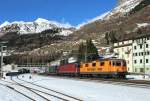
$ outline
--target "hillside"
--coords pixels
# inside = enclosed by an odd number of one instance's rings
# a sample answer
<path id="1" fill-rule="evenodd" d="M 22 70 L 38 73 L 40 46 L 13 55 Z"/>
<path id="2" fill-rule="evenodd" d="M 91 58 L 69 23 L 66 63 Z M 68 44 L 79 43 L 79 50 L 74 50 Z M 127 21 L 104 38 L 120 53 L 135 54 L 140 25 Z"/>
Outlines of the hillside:
<path id="1" fill-rule="evenodd" d="M 139 29 L 142 30 L 143 35 L 144 34 L 150 34 L 150 12 L 149 14 L 150 8 L 150 3 L 148 2 L 149 3 L 145 6 L 140 7 L 140 9 L 136 10 L 140 5 L 143 5 L 143 2 L 135 6 L 135 8 L 131 9 L 130 12 L 126 13 L 122 13 L 119 17 L 118 14 L 116 17 L 115 13 L 112 15 L 112 12 L 105 17 L 104 20 L 96 20 L 96 21 L 83 26 L 72 35 L 74 35 L 84 39 L 86 39 L 90 37 L 95 40 L 99 43 L 102 43 L 99 45 L 103 45 L 110 44 L 116 41 L 120 41 L 122 40 L 134 38 L 135 34 L 136 36 Z M 114 17 L 112 17 L 108 19 L 107 20 L 108 16 L 113 16 Z M 134 13 L 130 13 L 133 12 L 134 10 Z M 130 0 L 126 0 L 128 1 Z M 122 15 L 123 14 L 125 15 Z"/>

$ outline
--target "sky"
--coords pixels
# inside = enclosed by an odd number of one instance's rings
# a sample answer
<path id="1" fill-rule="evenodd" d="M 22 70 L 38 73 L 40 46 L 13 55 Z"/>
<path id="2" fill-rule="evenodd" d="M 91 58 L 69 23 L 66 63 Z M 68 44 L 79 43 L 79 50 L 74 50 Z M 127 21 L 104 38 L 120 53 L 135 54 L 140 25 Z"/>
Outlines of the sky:
<path id="1" fill-rule="evenodd" d="M 14 21 L 33 21 L 37 19 L 38 18 L 44 18 L 44 19 L 57 21 L 63 23 L 67 23 L 67 22 L 74 26 L 75 26 L 82 23 L 94 18 L 108 11 L 111 11 L 116 5 L 117 0 L 0 0 L 0 24 L 1 24 L 5 21 L 13 22 Z"/>

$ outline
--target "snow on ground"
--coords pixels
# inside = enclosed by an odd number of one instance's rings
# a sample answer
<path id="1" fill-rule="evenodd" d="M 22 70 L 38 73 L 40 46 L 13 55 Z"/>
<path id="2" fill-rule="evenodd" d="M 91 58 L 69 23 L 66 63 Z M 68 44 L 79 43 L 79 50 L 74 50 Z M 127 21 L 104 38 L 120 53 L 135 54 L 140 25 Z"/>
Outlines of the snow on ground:
<path id="1" fill-rule="evenodd" d="M 26 74 L 24 78 L 20 77 L 21 78 L 28 81 L 33 82 L 35 83 L 58 91 L 84 100 L 85 101 L 149 101 L 150 99 L 150 89 L 134 87 L 123 86 L 119 85 L 105 84 L 96 82 L 88 81 L 81 81 L 69 79 L 58 78 L 52 77 L 47 77 L 35 75 L 32 75 L 32 79 L 29 79 L 29 73 L 27 76 Z"/>
<path id="2" fill-rule="evenodd" d="M 25 77 L 19 76 L 19 78 L 20 78 L 30 82 L 33 82 L 39 85 L 56 90 L 63 93 L 76 97 L 83 100 L 84 101 L 149 101 L 150 97 L 150 89 L 134 87 L 123 86 L 119 85 L 106 84 L 98 82 L 90 81 L 84 81 L 72 79 L 59 78 L 53 77 L 48 76 L 50 77 L 35 75 L 31 74 L 27 74 L 23 76 Z M 28 99 L 21 95 L 6 87 L 4 87 L 0 85 L 0 101 L 20 101 L 21 98 L 21 101 L 28 101 Z M 27 85 L 28 84 L 28 86 L 33 87 L 31 84 L 25 83 L 23 83 L 23 82 L 19 80 L 15 79 L 18 83 L 20 81 L 20 83 Z M 6 81 L 10 81 L 10 77 L 7 77 Z M 32 75 L 32 79 L 29 79 L 29 76 Z M 0 80 L 0 84 L 4 82 Z M 30 93 L 27 94 L 31 95 Z M 136 78 L 139 79 L 139 78 L 140 77 Z M 16 86 L 14 85 L 13 85 L 14 87 Z M 51 100 L 54 101 L 56 100 Z M 19 87 L 18 88 L 19 90 Z"/>
<path id="3" fill-rule="evenodd" d="M 137 23 L 138 28 L 145 27 L 149 26 L 150 24 L 150 23 Z"/>
<path id="4" fill-rule="evenodd" d="M 150 80 L 150 75 L 146 75 L 144 79 L 144 76 L 142 75 L 128 75 L 126 76 L 128 79 L 137 80 Z"/>
<path id="5" fill-rule="evenodd" d="M 29 101 L 31 101 L 22 95 L 18 93 L 17 93 L 14 91 L 8 88 L 1 85 L 0 86 L 0 101 Z M 1 79 L 0 81 L 1 83 Z M 20 100 L 20 99 L 21 99 L 22 100 Z"/>

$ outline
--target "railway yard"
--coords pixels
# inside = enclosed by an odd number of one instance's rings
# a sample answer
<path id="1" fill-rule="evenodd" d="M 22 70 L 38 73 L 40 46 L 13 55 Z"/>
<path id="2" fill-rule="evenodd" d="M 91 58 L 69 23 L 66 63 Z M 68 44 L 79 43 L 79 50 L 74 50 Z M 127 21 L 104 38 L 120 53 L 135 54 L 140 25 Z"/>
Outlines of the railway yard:
<path id="1" fill-rule="evenodd" d="M 145 81 L 141 80 L 117 80 L 109 79 L 89 78 L 71 78 L 67 77 L 49 76 L 43 76 L 32 74 L 26 74 L 22 75 L 16 76 L 12 77 L 6 77 L 6 79 L 1 79 L 0 82 L 0 101 L 29 101 L 149 101 L 150 97 L 150 82 L 149 80 Z"/>

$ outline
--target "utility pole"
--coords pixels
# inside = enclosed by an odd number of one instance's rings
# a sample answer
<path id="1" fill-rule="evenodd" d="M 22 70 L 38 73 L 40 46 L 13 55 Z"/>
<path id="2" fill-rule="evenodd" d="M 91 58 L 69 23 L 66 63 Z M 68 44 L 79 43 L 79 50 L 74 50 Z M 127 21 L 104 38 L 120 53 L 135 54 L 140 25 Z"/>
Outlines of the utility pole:
<path id="1" fill-rule="evenodd" d="M 3 77 L 3 72 L 2 68 L 3 66 L 3 48 L 7 46 L 2 45 L 6 43 L 7 42 L 2 42 L 0 43 L 1 49 L 1 59 L 0 64 L 1 62 L 0 69 L 0 77 Z"/>
<path id="2" fill-rule="evenodd" d="M 3 45 L 1 43 L 1 64 L 0 73 L 0 77 L 4 76 L 3 75 L 2 73 L 3 61 Z"/>
<path id="3" fill-rule="evenodd" d="M 85 64 L 87 61 L 87 43 L 86 45 L 85 56 Z"/>

